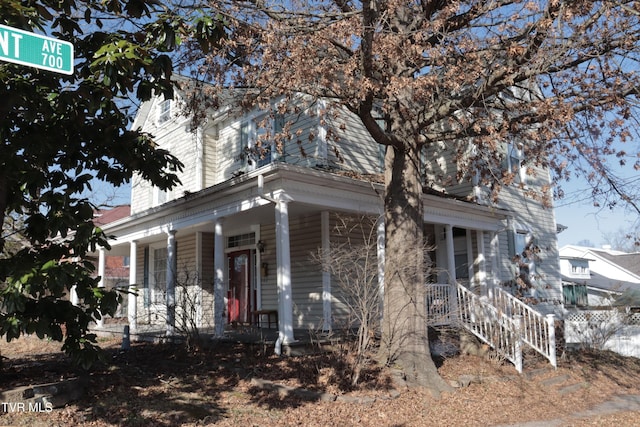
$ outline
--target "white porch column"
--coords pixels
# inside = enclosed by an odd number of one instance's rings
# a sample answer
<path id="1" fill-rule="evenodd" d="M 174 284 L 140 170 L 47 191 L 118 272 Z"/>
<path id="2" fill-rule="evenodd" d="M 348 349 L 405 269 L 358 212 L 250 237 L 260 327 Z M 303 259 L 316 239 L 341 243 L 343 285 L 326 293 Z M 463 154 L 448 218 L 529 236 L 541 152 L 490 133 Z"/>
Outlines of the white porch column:
<path id="1" fill-rule="evenodd" d="M 105 288 L 105 260 L 106 256 L 104 248 L 100 247 L 99 249 L 98 270 L 98 275 L 100 278 L 98 285 L 99 288 Z M 102 328 L 104 325 L 104 317 L 101 312 L 100 320 L 99 318 L 96 322 L 97 328 Z"/>
<path id="2" fill-rule="evenodd" d="M 215 222 L 214 249 L 214 322 L 215 328 L 214 335 L 217 337 L 222 337 L 224 333 L 225 320 L 224 317 L 224 281 L 225 261 L 223 227 L 224 219 L 220 218 Z"/>
<path id="3" fill-rule="evenodd" d="M 378 277 L 378 287 L 380 302 L 380 320 L 382 320 L 384 315 L 384 287 L 385 265 L 385 249 L 386 245 L 385 226 L 384 216 L 380 216 L 377 221 L 377 255 Z"/>
<path id="4" fill-rule="evenodd" d="M 204 326 L 203 315 L 203 287 L 202 278 L 203 264 L 202 255 L 203 233 L 199 231 L 195 233 L 195 245 L 196 249 L 195 256 L 195 266 L 196 270 L 195 275 L 195 283 L 192 284 L 196 286 L 196 319 L 195 319 L 197 327 L 201 327 Z"/>
<path id="5" fill-rule="evenodd" d="M 481 229 L 476 231 L 477 247 L 477 260 L 478 270 L 477 279 L 479 283 L 481 289 L 480 294 L 482 296 L 488 296 L 487 288 L 486 273 L 486 261 L 484 239 L 484 233 Z"/>
<path id="6" fill-rule="evenodd" d="M 456 276 L 455 255 L 453 233 L 453 229 L 452 225 L 448 224 L 445 227 L 446 238 L 447 258 L 447 266 L 449 277 L 449 283 L 454 284 L 456 283 Z"/>
<path id="7" fill-rule="evenodd" d="M 293 331 L 293 307 L 291 283 L 290 239 L 290 235 L 288 209 L 288 201 L 282 200 L 277 200 L 275 212 L 276 219 L 276 237 L 277 275 L 279 337 L 277 347 L 281 344 L 286 344 L 295 341 Z"/>
<path id="8" fill-rule="evenodd" d="M 176 230 L 170 230 L 167 235 L 167 259 L 166 282 L 166 336 L 172 336 L 175 332 L 175 314 L 176 304 L 175 300 L 176 272 L 177 261 L 176 240 L 175 238 Z"/>
<path id="9" fill-rule="evenodd" d="M 474 261 L 472 239 L 472 230 L 466 228 L 465 233 L 465 237 L 467 260 L 467 266 L 470 288 L 473 289 L 477 283 L 475 283 L 474 268 Z"/>
<path id="10" fill-rule="evenodd" d="M 332 323 L 331 319 L 332 315 L 331 296 L 332 298 L 331 281 L 331 274 L 324 267 L 322 275 L 323 293 L 322 291 L 323 313 L 323 331 L 329 331 L 332 327 Z M 330 251 L 330 219 L 328 211 L 321 211 L 321 240 L 323 257 L 327 256 Z"/>
<path id="11" fill-rule="evenodd" d="M 488 294 L 489 298 L 493 298 L 493 289 L 496 285 L 496 279 L 500 276 L 498 260 L 499 248 L 499 236 L 497 232 L 493 232 L 491 238 L 491 263 L 492 279 L 488 287 Z"/>
<path id="12" fill-rule="evenodd" d="M 129 292 L 127 296 L 128 305 L 127 306 L 127 314 L 130 332 L 135 332 L 137 328 L 137 294 L 138 290 L 137 281 L 137 241 L 130 241 L 129 272 Z"/>

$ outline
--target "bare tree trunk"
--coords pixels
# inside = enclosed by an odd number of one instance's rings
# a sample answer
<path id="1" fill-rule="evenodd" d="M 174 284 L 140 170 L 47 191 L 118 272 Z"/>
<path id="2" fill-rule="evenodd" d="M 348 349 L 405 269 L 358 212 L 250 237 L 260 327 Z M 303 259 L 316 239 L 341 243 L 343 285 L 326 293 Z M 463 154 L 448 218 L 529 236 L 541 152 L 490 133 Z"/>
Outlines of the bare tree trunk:
<path id="1" fill-rule="evenodd" d="M 387 149 L 385 160 L 385 209 L 386 247 L 394 249 L 385 251 L 385 274 L 384 315 L 382 337 L 381 356 L 387 363 L 400 365 L 405 373 L 408 384 L 427 387 L 436 395 L 452 389 L 439 375 L 430 354 L 425 313 L 424 253 L 423 231 L 422 182 L 420 172 L 420 149 L 417 143 L 406 143 L 404 150 L 390 145 Z"/>

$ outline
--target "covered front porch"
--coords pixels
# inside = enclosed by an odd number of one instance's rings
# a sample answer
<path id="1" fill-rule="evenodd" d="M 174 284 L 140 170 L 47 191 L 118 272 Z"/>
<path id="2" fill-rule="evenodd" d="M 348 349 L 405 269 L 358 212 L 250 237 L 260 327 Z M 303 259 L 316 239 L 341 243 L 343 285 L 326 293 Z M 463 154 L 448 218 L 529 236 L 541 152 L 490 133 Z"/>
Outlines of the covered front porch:
<path id="1" fill-rule="evenodd" d="M 337 215 L 367 215 L 378 219 L 382 212 L 381 185 L 320 171 L 281 164 L 272 164 L 256 171 L 105 226 L 105 233 L 117 236 L 110 251 L 99 250 L 99 274 L 102 278 L 107 255 L 124 255 L 129 257 L 129 289 L 127 315 L 131 334 L 147 328 L 161 328 L 164 336 L 175 336 L 185 320 L 222 338 L 229 327 L 272 326 L 277 333 L 276 346 L 297 342 L 299 331 L 330 331 L 337 328 L 348 314 L 348 309 L 332 285 L 332 278 L 311 260 L 310 253 L 327 248 L 334 237 Z M 432 244 L 433 277 L 436 281 L 450 283 L 463 282 L 480 294 L 486 294 L 500 275 L 500 234 L 504 226 L 507 213 L 466 202 L 425 194 L 425 232 Z M 380 291 L 384 282 L 384 224 L 380 220 L 376 230 Z"/>

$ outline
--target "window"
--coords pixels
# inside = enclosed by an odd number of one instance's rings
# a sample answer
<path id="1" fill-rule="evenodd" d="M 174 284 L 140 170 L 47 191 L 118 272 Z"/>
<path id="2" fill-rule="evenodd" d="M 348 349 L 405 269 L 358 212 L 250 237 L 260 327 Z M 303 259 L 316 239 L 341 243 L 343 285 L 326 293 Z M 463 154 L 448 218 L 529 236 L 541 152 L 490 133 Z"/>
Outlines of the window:
<path id="1" fill-rule="evenodd" d="M 166 247 L 153 250 L 153 282 L 151 292 L 152 303 L 164 303 L 166 296 L 166 282 L 168 251 Z"/>
<path id="2" fill-rule="evenodd" d="M 507 149 L 508 150 L 507 157 L 507 166 L 509 171 L 513 173 L 520 178 L 520 183 L 526 184 L 526 167 L 524 164 L 524 150 L 522 144 L 517 144 L 509 143 Z"/>
<path id="3" fill-rule="evenodd" d="M 254 246 L 256 242 L 255 239 L 255 233 L 247 233 L 228 237 L 227 244 L 227 248 L 236 248 L 246 246 Z"/>
<path id="4" fill-rule="evenodd" d="M 567 307 L 584 307 L 588 305 L 588 300 L 587 289 L 586 284 L 563 284 L 563 293 L 564 305 Z"/>
<path id="5" fill-rule="evenodd" d="M 515 266 L 515 275 L 521 287 L 528 288 L 534 287 L 533 281 L 535 278 L 535 266 L 537 259 L 538 248 L 535 244 L 533 237 L 530 231 L 516 227 L 516 230 L 510 232 L 510 246 L 509 251 Z"/>
<path id="6" fill-rule="evenodd" d="M 161 205 L 167 202 L 169 197 L 168 191 L 167 190 L 163 190 L 157 187 L 153 187 L 153 206 L 156 206 Z"/>
<path id="7" fill-rule="evenodd" d="M 456 279 L 469 279 L 469 268 L 466 235 L 467 231 L 464 229 L 453 227 L 452 231 L 454 246 L 454 258 Z"/>
<path id="8" fill-rule="evenodd" d="M 159 125 L 164 123 L 168 121 L 171 117 L 171 99 L 166 99 L 168 100 L 164 100 L 158 104 L 158 123 Z"/>
<path id="9" fill-rule="evenodd" d="M 238 158 L 243 160 L 246 166 L 250 169 L 258 168 L 269 164 L 278 158 L 277 148 L 275 142 L 274 135 L 283 131 L 285 123 L 284 116 L 276 113 L 270 121 L 266 115 L 259 116 L 245 121 L 241 124 L 239 154 Z"/>

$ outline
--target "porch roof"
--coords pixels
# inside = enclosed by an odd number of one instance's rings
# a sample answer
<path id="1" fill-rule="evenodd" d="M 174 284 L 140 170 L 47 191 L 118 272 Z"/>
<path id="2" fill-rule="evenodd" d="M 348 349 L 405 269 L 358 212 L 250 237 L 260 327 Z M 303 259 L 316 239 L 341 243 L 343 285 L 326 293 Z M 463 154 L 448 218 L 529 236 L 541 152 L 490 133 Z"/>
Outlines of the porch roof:
<path id="1" fill-rule="evenodd" d="M 157 240 L 157 235 L 172 230 L 191 229 L 195 231 L 213 231 L 211 223 L 220 218 L 225 218 L 225 227 L 231 229 L 242 224 L 270 222 L 274 217 L 272 204 L 264 195 L 271 199 L 283 197 L 292 202 L 289 209 L 291 215 L 298 215 L 325 210 L 335 210 L 358 214 L 381 215 L 383 210 L 384 185 L 321 170 L 281 163 L 275 163 L 213 186 L 105 225 L 103 229 L 109 235 L 117 235 L 117 240 L 111 242 L 115 246 L 135 240 L 139 242 Z M 491 231 L 501 230 L 508 215 L 506 210 L 479 205 L 474 203 L 425 193 L 422 198 L 424 206 L 424 219 L 426 223 L 447 224 L 457 227 Z M 258 178 L 262 174 L 264 182 L 262 193 L 258 186 Z"/>

